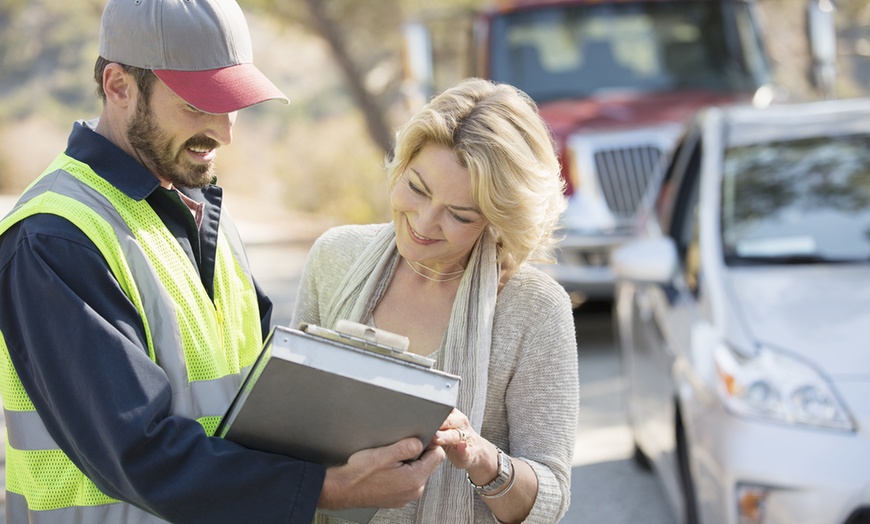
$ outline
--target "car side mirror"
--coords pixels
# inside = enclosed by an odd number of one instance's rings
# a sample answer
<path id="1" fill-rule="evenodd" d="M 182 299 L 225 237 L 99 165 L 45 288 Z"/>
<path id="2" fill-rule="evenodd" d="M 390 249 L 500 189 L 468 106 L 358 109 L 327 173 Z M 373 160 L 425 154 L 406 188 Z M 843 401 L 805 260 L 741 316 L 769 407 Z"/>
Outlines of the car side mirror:
<path id="1" fill-rule="evenodd" d="M 611 266 L 618 281 L 630 281 L 634 283 L 649 284 L 660 286 L 666 297 L 669 304 L 673 304 L 679 295 L 674 281 L 674 277 L 678 268 L 678 259 L 676 245 L 671 237 L 657 237 L 634 240 L 615 250 L 611 257 Z"/>
<path id="2" fill-rule="evenodd" d="M 678 266 L 677 250 L 674 241 L 669 237 L 657 237 L 634 240 L 629 242 L 614 251 L 611 258 L 612 268 L 617 278 L 636 282 L 658 284 L 665 286 L 670 286 Z"/>

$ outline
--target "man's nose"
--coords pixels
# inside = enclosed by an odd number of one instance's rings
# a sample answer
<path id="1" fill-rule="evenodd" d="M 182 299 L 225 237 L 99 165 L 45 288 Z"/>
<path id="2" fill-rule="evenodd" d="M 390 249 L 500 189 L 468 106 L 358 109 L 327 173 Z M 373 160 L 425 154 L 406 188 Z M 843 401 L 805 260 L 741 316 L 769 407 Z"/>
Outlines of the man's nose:
<path id="1" fill-rule="evenodd" d="M 212 117 L 207 135 L 214 139 L 223 146 L 229 145 L 232 141 L 232 128 L 237 116 L 237 112 L 231 112 L 233 113 L 219 114 L 212 115 Z"/>

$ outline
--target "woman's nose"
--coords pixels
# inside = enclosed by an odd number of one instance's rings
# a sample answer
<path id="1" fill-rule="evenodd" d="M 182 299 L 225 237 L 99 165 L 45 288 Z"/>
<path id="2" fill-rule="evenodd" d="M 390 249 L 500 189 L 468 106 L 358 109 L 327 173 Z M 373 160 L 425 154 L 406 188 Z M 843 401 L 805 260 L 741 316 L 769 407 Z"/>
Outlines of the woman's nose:
<path id="1" fill-rule="evenodd" d="M 429 205 L 422 208 L 418 213 L 416 226 L 417 232 L 421 235 L 428 237 L 433 237 L 432 233 L 436 232 L 438 228 L 438 220 L 441 212 L 434 206 Z"/>

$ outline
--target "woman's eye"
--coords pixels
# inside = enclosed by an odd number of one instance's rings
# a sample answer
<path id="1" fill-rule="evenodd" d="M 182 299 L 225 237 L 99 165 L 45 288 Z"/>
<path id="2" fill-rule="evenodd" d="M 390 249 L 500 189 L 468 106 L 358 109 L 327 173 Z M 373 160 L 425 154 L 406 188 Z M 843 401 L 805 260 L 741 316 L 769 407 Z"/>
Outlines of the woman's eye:
<path id="1" fill-rule="evenodd" d="M 424 192 L 412 182 L 409 179 L 408 184 L 408 186 L 411 191 L 415 193 L 420 195 L 424 195 Z"/>
<path id="2" fill-rule="evenodd" d="M 453 218 L 457 221 L 464 224 L 469 224 L 473 222 L 472 220 L 456 214 L 452 214 Z"/>

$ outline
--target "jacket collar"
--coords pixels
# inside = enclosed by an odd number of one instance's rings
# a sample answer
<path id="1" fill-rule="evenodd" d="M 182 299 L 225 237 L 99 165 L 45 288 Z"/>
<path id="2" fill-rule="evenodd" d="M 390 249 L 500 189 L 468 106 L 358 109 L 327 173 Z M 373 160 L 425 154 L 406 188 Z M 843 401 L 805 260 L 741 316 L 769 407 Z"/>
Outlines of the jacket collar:
<path id="1" fill-rule="evenodd" d="M 144 199 L 160 186 L 160 181 L 146 168 L 135 159 L 106 138 L 95 131 L 99 119 L 94 119 L 89 121 L 80 120 L 76 122 L 69 137 L 65 154 L 86 164 L 101 177 L 132 199 L 139 201 Z"/>

